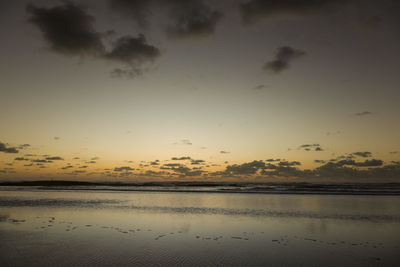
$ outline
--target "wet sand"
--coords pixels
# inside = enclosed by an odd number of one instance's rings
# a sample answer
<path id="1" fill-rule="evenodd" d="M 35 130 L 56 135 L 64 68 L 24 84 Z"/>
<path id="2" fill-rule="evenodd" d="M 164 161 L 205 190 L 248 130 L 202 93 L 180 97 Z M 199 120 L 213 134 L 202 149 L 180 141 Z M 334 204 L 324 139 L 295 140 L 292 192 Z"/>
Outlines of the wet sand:
<path id="1" fill-rule="evenodd" d="M 154 266 L 341 266 L 398 266 L 398 256 L 400 252 L 400 198 L 392 196 L 340 196 L 296 195 L 218 194 L 118 192 L 100 192 L 40 191 L 0 191 L 0 258 L 3 266 L 118 266 L 131 265 Z"/>

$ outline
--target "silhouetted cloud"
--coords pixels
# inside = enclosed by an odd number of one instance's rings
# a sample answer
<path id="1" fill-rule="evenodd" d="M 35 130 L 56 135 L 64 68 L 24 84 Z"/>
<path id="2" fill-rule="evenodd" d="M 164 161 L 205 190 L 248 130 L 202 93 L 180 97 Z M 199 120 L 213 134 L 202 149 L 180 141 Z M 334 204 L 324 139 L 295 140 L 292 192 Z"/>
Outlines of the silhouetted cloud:
<path id="1" fill-rule="evenodd" d="M 13 160 L 18 161 L 29 161 L 29 159 L 21 157 L 17 157 Z"/>
<path id="2" fill-rule="evenodd" d="M 363 152 L 354 152 L 350 154 L 352 155 L 362 157 L 371 157 L 372 155 L 372 153 L 367 151 Z"/>
<path id="3" fill-rule="evenodd" d="M 150 8 L 154 1 L 150 0 L 109 0 L 109 5 L 112 10 L 119 12 L 124 15 L 133 20 L 140 26 L 144 28 L 148 27 L 148 18 L 151 14 Z"/>
<path id="4" fill-rule="evenodd" d="M 137 37 L 125 36 L 118 38 L 115 42 L 111 51 L 104 54 L 104 58 L 108 60 L 119 62 L 125 65 L 126 69 L 116 68 L 112 74 L 122 76 L 122 75 L 126 76 L 133 77 L 140 75 L 147 71 L 146 64 L 151 63 L 161 55 L 159 49 L 154 46 L 148 44 L 146 39 L 143 34 L 139 34 Z"/>
<path id="5" fill-rule="evenodd" d="M 23 145 L 19 145 L 18 148 L 19 149 L 24 149 L 30 147 L 30 144 L 21 144 Z"/>
<path id="6" fill-rule="evenodd" d="M 168 21 L 164 22 L 166 32 L 169 37 L 178 38 L 184 38 L 208 36 L 214 34 L 217 25 L 223 16 L 223 15 L 220 11 L 212 10 L 203 0 L 149 0 L 145 1 L 139 0 L 108 0 L 109 4 L 112 10 L 116 11 L 135 21 L 139 26 L 145 28 L 149 27 L 149 18 L 152 17 L 155 9 L 158 13 L 163 10 L 160 7 L 167 11 L 168 16 Z"/>
<path id="7" fill-rule="evenodd" d="M 196 160 L 192 159 L 191 161 L 191 165 L 198 165 L 204 163 L 206 162 L 203 160 Z"/>
<path id="8" fill-rule="evenodd" d="M 198 176 L 205 172 L 201 170 L 197 168 L 198 169 L 191 169 L 188 167 L 182 164 L 176 163 L 170 163 L 168 164 L 164 164 L 164 165 L 160 167 L 160 169 L 165 170 L 169 170 L 179 174 L 180 177 L 193 176 Z"/>
<path id="9" fill-rule="evenodd" d="M 381 166 L 383 165 L 383 161 L 382 160 L 372 159 L 370 160 L 366 160 L 363 162 L 357 162 L 356 161 L 355 166 L 364 167 L 370 167 Z"/>
<path id="10" fill-rule="evenodd" d="M 392 164 L 383 166 L 383 161 L 379 159 L 368 159 L 364 161 L 357 161 L 350 159 L 342 159 L 335 162 L 330 161 L 326 163 L 324 160 L 315 160 L 316 163 L 321 163 L 322 165 L 312 170 L 306 169 L 302 170 L 296 167 L 301 165 L 301 162 L 297 161 L 280 161 L 276 164 L 266 163 L 260 160 L 259 161 L 255 160 L 251 162 L 240 164 L 228 165 L 225 170 L 211 173 L 209 173 L 210 176 L 231 177 L 235 177 L 262 176 L 280 178 L 284 177 L 301 178 L 327 178 L 344 179 L 367 178 L 381 179 L 390 178 L 400 178 L 400 162 L 392 161 Z M 343 156 L 342 158 L 347 158 Z"/>
<path id="11" fill-rule="evenodd" d="M 239 10 L 241 14 L 243 24 L 250 24 L 262 18 L 285 18 L 308 17 L 328 11 L 332 10 L 332 8 L 339 7 L 344 3 L 350 1 L 344 0 L 251 0 L 247 2 L 239 5 Z"/>
<path id="12" fill-rule="evenodd" d="M 57 156 L 52 156 L 54 157 L 46 157 L 46 160 L 65 160 L 61 157 Z"/>
<path id="13" fill-rule="evenodd" d="M 0 142 L 0 152 L 9 153 L 17 153 L 20 151 L 15 147 L 9 147 L 8 144 L 7 144 Z"/>
<path id="14" fill-rule="evenodd" d="M 264 169 L 266 165 L 265 164 L 262 160 L 258 161 L 255 161 L 247 163 L 230 165 L 227 166 L 225 172 L 224 170 L 224 174 L 231 174 L 235 175 L 236 174 L 241 175 L 245 175 L 254 174 L 259 170 Z"/>
<path id="15" fill-rule="evenodd" d="M 289 68 L 290 66 L 291 61 L 306 55 L 304 51 L 292 48 L 292 47 L 287 46 L 278 47 L 275 57 L 272 61 L 267 62 L 263 67 L 263 69 L 267 71 L 271 71 L 274 73 L 278 74 L 283 71 Z"/>
<path id="16" fill-rule="evenodd" d="M 135 170 L 135 169 L 128 166 L 120 166 L 122 167 L 118 167 L 114 168 L 114 171 L 117 172 L 121 172 L 126 171 L 124 172 Z"/>
<path id="17" fill-rule="evenodd" d="M 217 24 L 223 16 L 221 12 L 213 10 L 201 0 L 188 0 L 184 1 L 180 0 L 170 0 L 170 17 L 172 21 L 167 27 L 167 33 L 170 37 L 179 38 L 197 37 L 208 36 L 214 34 Z"/>
<path id="18" fill-rule="evenodd" d="M 190 160 L 191 158 L 192 157 L 184 156 L 182 157 L 172 157 L 171 160 Z"/>
<path id="19" fill-rule="evenodd" d="M 274 159 L 270 158 L 272 159 L 268 159 L 264 161 L 271 162 L 277 161 L 278 162 L 282 160 L 280 159 Z"/>
<path id="20" fill-rule="evenodd" d="M 230 154 L 230 152 L 222 150 L 222 151 L 219 152 L 222 154 Z"/>
<path id="21" fill-rule="evenodd" d="M 320 146 L 320 144 L 304 144 L 299 147 L 300 150 L 311 151 L 311 150 L 318 151 L 324 151 Z"/>
<path id="22" fill-rule="evenodd" d="M 110 51 L 106 51 L 102 39 L 105 35 L 94 30 L 94 18 L 86 12 L 84 8 L 68 1 L 64 1 L 62 4 L 51 8 L 37 7 L 32 4 L 28 5 L 27 10 L 30 15 L 29 21 L 36 25 L 41 31 L 51 50 L 69 56 L 91 56 L 102 59 L 119 63 L 125 66 L 116 68 L 110 73 L 114 76 L 120 76 L 135 77 L 148 71 L 148 65 L 161 55 L 158 48 L 148 44 L 144 35 L 140 33 L 137 37 L 125 36 L 118 38 L 113 44 Z M 60 138 L 56 137 L 53 139 L 57 140 Z"/>
<path id="23" fill-rule="evenodd" d="M 345 158 L 347 159 L 337 160 L 331 160 L 325 165 L 330 166 L 334 166 L 339 167 L 348 166 L 367 167 L 375 167 L 384 165 L 382 160 L 374 159 L 358 162 L 350 158 Z"/>
<path id="24" fill-rule="evenodd" d="M 68 165 L 61 168 L 63 170 L 69 169 L 74 167 L 72 165 Z"/>
<path id="25" fill-rule="evenodd" d="M 314 160 L 315 163 L 322 163 L 320 164 L 327 162 L 324 160 Z"/>
<path id="26" fill-rule="evenodd" d="M 356 116 L 361 116 L 370 115 L 373 113 L 369 111 L 362 111 L 364 112 L 355 113 Z"/>
<path id="27" fill-rule="evenodd" d="M 166 163 L 168 164 L 163 164 L 163 166 L 168 167 L 175 167 L 184 166 L 182 164 L 178 163 Z"/>
<path id="28" fill-rule="evenodd" d="M 278 163 L 278 166 L 282 166 L 286 167 L 293 166 L 297 166 L 301 165 L 301 162 L 297 161 L 290 161 L 292 162 L 286 161 L 282 161 Z"/>
<path id="29" fill-rule="evenodd" d="M 31 162 L 38 163 L 51 163 L 54 161 L 43 159 L 32 159 Z"/>
<path id="30" fill-rule="evenodd" d="M 71 56 L 81 56 L 102 54 L 104 50 L 104 47 L 101 40 L 101 34 L 95 31 L 93 26 L 94 18 L 86 12 L 84 8 L 69 1 L 64 1 L 61 5 L 50 8 L 38 7 L 32 4 L 28 5 L 27 10 L 30 15 L 29 21 L 36 25 L 41 31 L 44 37 L 53 51 Z"/>

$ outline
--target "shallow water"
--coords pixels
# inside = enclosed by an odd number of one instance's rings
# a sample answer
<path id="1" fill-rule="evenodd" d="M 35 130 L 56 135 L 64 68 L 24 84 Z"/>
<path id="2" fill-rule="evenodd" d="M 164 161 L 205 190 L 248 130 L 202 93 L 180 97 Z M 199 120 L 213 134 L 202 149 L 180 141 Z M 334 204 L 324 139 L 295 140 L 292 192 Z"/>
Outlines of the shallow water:
<path id="1" fill-rule="evenodd" d="M 11 191 L 0 191 L 0 259 L 3 266 L 108 266 L 112 265 L 203 266 L 215 265 L 222 266 L 336 266 L 340 265 L 355 266 L 398 266 L 400 249 L 400 196 L 315 195 L 241 194 L 156 192 L 62 191 L 37 190 Z"/>

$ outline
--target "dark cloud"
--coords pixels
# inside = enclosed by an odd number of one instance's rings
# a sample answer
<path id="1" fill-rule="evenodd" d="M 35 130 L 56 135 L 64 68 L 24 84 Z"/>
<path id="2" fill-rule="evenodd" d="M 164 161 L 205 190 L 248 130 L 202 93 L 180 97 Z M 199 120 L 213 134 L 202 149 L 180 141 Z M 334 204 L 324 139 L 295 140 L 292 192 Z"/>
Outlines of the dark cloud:
<path id="1" fill-rule="evenodd" d="M 67 165 L 67 166 L 60 168 L 63 170 L 69 169 L 74 167 L 70 165 Z"/>
<path id="2" fill-rule="evenodd" d="M 191 157 L 185 156 L 181 157 L 172 157 L 171 160 L 191 160 Z"/>
<path id="3" fill-rule="evenodd" d="M 160 50 L 154 46 L 148 44 L 146 39 L 143 34 L 139 34 L 137 37 L 125 36 L 118 38 L 113 45 L 112 50 L 104 54 L 104 58 L 108 60 L 115 61 L 123 64 L 127 67 L 125 69 L 117 68 L 111 73 L 118 76 L 125 76 L 134 77 L 142 74 L 147 71 L 146 64 L 153 63 L 160 55 Z"/>
<path id="4" fill-rule="evenodd" d="M 93 24 L 94 24 L 94 19 L 84 8 L 69 1 L 64 1 L 61 5 L 50 8 L 38 7 L 32 4 L 28 5 L 27 10 L 30 15 L 29 21 L 37 26 L 41 31 L 44 37 L 53 51 L 70 56 L 82 56 L 103 54 L 104 48 L 101 39 L 101 34 L 95 31 Z"/>
<path id="5" fill-rule="evenodd" d="M 46 160 L 65 160 L 61 157 L 57 156 L 52 156 L 54 157 L 46 157 Z"/>
<path id="6" fill-rule="evenodd" d="M 125 36 L 118 38 L 112 45 L 110 51 L 106 51 L 102 39 L 105 35 L 94 30 L 94 18 L 88 14 L 84 8 L 68 1 L 64 1 L 61 5 L 50 8 L 40 8 L 30 4 L 27 9 L 30 15 L 29 21 L 36 25 L 41 31 L 51 50 L 69 56 L 91 56 L 105 60 L 112 61 L 122 64 L 124 67 L 115 68 L 111 73 L 114 76 L 136 77 L 148 71 L 148 65 L 161 55 L 159 49 L 148 44 L 144 35 L 140 33 L 137 37 Z M 55 141 L 60 138 L 54 137 Z"/>
<path id="7" fill-rule="evenodd" d="M 226 151 L 222 151 L 224 150 L 220 151 L 221 154 L 229 154 L 231 152 Z"/>
<path id="8" fill-rule="evenodd" d="M 167 33 L 170 37 L 177 38 L 182 38 L 199 37 L 208 36 L 214 34 L 216 26 L 223 16 L 221 12 L 213 10 L 201 0 L 170 0 L 170 17 L 172 21 L 167 27 Z"/>
<path id="9" fill-rule="evenodd" d="M 364 167 L 370 167 L 381 166 L 383 165 L 383 161 L 382 160 L 372 159 L 370 160 L 366 160 L 363 162 L 357 162 L 356 161 L 355 166 Z"/>
<path id="10" fill-rule="evenodd" d="M 60 137 L 55 137 L 52 139 L 56 140 L 60 140 Z"/>
<path id="11" fill-rule="evenodd" d="M 17 157 L 13 160 L 18 161 L 29 161 L 29 159 L 21 157 Z"/>
<path id="12" fill-rule="evenodd" d="M 324 160 L 314 160 L 315 163 L 322 163 L 320 164 L 327 162 Z"/>
<path id="13" fill-rule="evenodd" d="M 375 159 L 367 160 L 363 161 L 365 162 L 357 162 L 354 160 L 350 158 L 346 158 L 348 159 L 345 159 L 337 161 L 336 162 L 331 160 L 329 163 L 330 165 L 335 166 L 341 167 L 346 165 L 349 166 L 367 167 L 371 167 L 382 166 L 384 161 Z"/>
<path id="14" fill-rule="evenodd" d="M 18 148 L 20 149 L 24 149 L 30 147 L 30 144 L 21 144 L 23 145 L 19 145 Z"/>
<path id="15" fill-rule="evenodd" d="M 304 144 L 299 147 L 299 150 L 310 151 L 312 150 L 317 151 L 324 151 L 320 146 L 320 144 Z"/>
<path id="16" fill-rule="evenodd" d="M 19 153 L 19 150 L 15 147 L 9 147 L 8 144 L 7 144 L 0 142 L 0 152 L 9 153 Z"/>
<path id="17" fill-rule="evenodd" d="M 364 116 L 374 114 L 372 112 L 368 111 L 362 111 L 364 112 L 355 113 L 356 116 Z"/>
<path id="18" fill-rule="evenodd" d="M 274 159 L 270 158 L 272 159 L 268 159 L 264 161 L 271 162 L 277 161 L 278 162 L 282 160 L 280 159 Z"/>
<path id="19" fill-rule="evenodd" d="M 205 163 L 205 161 L 203 160 L 193 160 L 195 159 L 191 160 L 191 165 L 199 165 Z"/>
<path id="20" fill-rule="evenodd" d="M 179 38 L 202 37 L 214 34 L 217 25 L 223 16 L 223 14 L 219 11 L 213 10 L 205 3 L 201 0 L 149 0 L 145 1 L 141 0 L 108 0 L 109 4 L 112 10 L 116 11 L 128 17 L 137 23 L 140 27 L 145 28 L 149 27 L 150 23 L 149 19 L 154 17 L 155 11 L 160 15 L 159 11 L 166 10 L 168 14 L 168 21 L 164 22 L 167 35 L 173 38 Z"/>
<path id="21" fill-rule="evenodd" d="M 175 167 L 184 166 L 182 164 L 178 163 L 166 163 L 168 164 L 164 164 L 163 166 L 168 167 Z"/>
<path id="22" fill-rule="evenodd" d="M 151 14 L 151 5 L 153 4 L 154 0 L 117 0 L 109 0 L 109 5 L 111 9 L 120 13 L 128 17 L 136 22 L 140 27 L 147 28 L 149 23 L 148 18 Z"/>
<path id="23" fill-rule="evenodd" d="M 396 164 L 387 165 L 382 167 L 371 168 L 365 169 L 359 169 L 351 167 L 343 166 L 330 162 L 318 168 L 313 171 L 313 177 L 330 178 L 336 178 L 340 179 L 342 178 L 346 179 L 347 178 L 351 179 L 356 178 L 373 178 L 377 179 L 394 178 L 400 178 L 400 165 Z M 357 164 L 359 166 L 365 167 L 370 166 L 381 166 L 383 161 L 377 160 L 368 160 Z"/>
<path id="24" fill-rule="evenodd" d="M 363 152 L 354 152 L 350 154 L 356 156 L 361 157 L 371 157 L 372 155 L 372 153 L 367 151 Z"/>
<path id="25" fill-rule="evenodd" d="M 303 178 L 329 178 L 342 179 L 365 178 L 381 179 L 388 178 L 400 178 L 400 163 L 396 161 L 392 161 L 392 164 L 383 166 L 383 160 L 375 159 L 368 159 L 364 161 L 355 161 L 351 159 L 342 159 L 335 162 L 330 161 L 326 163 L 324 160 L 315 160 L 316 163 L 324 164 L 312 170 L 307 169 L 303 170 L 296 168 L 302 164 L 297 161 L 281 161 L 276 164 L 268 163 L 256 160 L 251 162 L 240 164 L 228 165 L 225 170 L 211 173 L 208 175 L 215 176 L 228 177 L 258 175 L 269 177 L 274 177 L 278 178 L 282 177 Z"/>
<path id="26" fill-rule="evenodd" d="M 230 165 L 227 166 L 225 172 L 224 170 L 224 174 L 228 174 L 235 175 L 235 174 L 240 175 L 248 175 L 257 173 L 257 171 L 264 169 L 265 169 L 265 165 L 266 166 L 264 162 L 260 160 L 261 161 L 255 161 L 247 163 Z"/>
<path id="27" fill-rule="evenodd" d="M 159 172 L 151 170 L 147 170 L 144 174 L 146 176 L 159 176 L 164 175 L 167 173 L 162 171 Z"/>
<path id="28" fill-rule="evenodd" d="M 290 161 L 292 162 L 286 161 L 282 161 L 278 163 L 278 166 L 285 167 L 293 166 L 297 166 L 301 165 L 301 162 L 297 161 Z"/>
<path id="29" fill-rule="evenodd" d="M 136 170 L 128 166 L 121 166 L 123 167 L 118 167 L 114 168 L 114 171 L 117 172 L 124 172 L 122 171 L 126 172 L 134 170 Z"/>
<path id="30" fill-rule="evenodd" d="M 180 177 L 193 176 L 200 176 L 204 171 L 198 169 L 191 169 L 188 167 L 182 164 L 176 163 L 172 163 L 168 164 L 164 164 L 160 169 L 165 170 L 170 170 L 178 174 L 179 174 Z"/>
<path id="31" fill-rule="evenodd" d="M 349 1 L 345 0 L 251 0 L 245 3 L 239 5 L 239 9 L 242 17 L 242 22 L 245 24 L 251 24 L 262 18 L 301 18 L 309 17 L 329 11 L 333 8 L 338 7 Z"/>
<path id="32" fill-rule="evenodd" d="M 31 162 L 38 163 L 51 163 L 54 161 L 43 159 L 34 159 L 32 160 L 31 161 Z"/>
<path id="33" fill-rule="evenodd" d="M 278 74 L 283 71 L 290 68 L 290 64 L 293 60 L 301 57 L 306 55 L 306 52 L 287 46 L 278 47 L 275 57 L 272 61 L 267 62 L 263 67 L 264 70 L 273 72 L 274 73 Z"/>
<path id="34" fill-rule="evenodd" d="M 252 88 L 254 90 L 262 90 L 268 87 L 269 86 L 267 86 L 263 84 L 259 85 L 258 85 Z"/>

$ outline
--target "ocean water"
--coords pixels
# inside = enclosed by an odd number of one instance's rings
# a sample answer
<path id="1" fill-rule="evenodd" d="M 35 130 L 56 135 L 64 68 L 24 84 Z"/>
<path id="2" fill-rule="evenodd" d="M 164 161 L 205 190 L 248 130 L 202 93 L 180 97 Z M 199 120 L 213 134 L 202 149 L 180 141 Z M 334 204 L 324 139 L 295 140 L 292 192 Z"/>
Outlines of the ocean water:
<path id="1" fill-rule="evenodd" d="M 130 265 L 153 266 L 400 266 L 400 196 L 278 194 L 191 192 L 147 192 L 87 190 L 51 190 L 9 188 L 0 191 L 0 266 L 123 266 Z"/>

